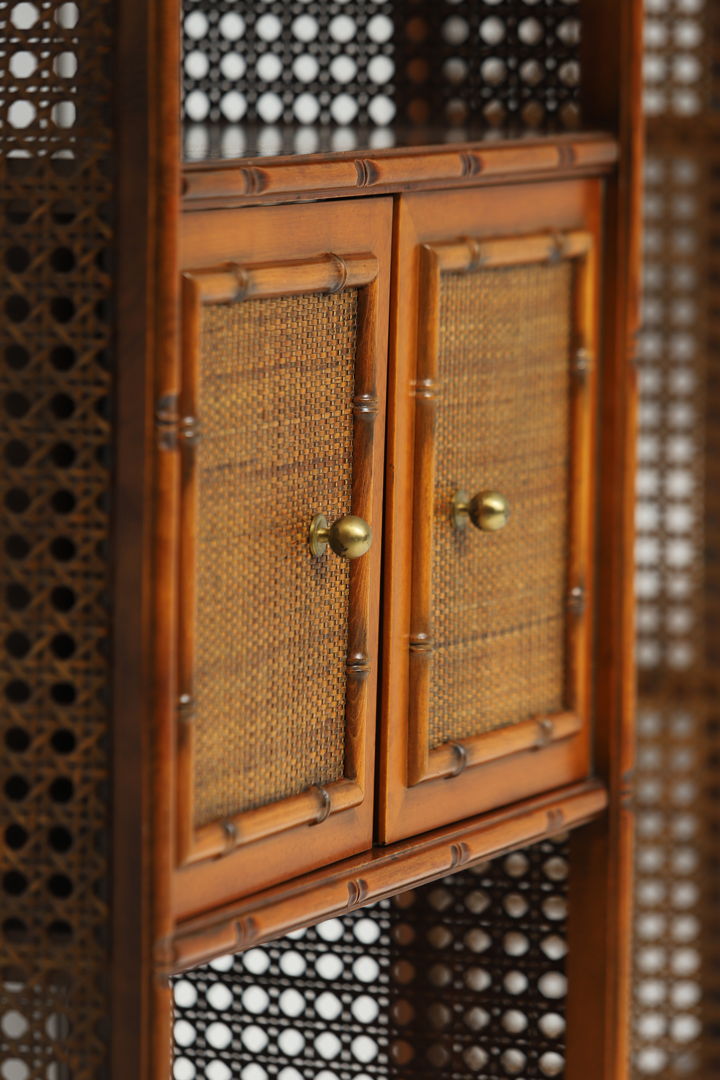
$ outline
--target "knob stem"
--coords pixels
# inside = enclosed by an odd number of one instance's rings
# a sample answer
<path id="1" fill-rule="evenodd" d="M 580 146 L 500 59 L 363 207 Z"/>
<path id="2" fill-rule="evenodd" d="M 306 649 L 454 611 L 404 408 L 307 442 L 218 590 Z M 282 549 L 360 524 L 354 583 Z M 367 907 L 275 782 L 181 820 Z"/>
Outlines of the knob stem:
<path id="1" fill-rule="evenodd" d="M 461 530 L 465 529 L 469 521 L 478 529 L 485 532 L 494 532 L 504 528 L 510 518 L 510 507 L 506 498 L 497 491 L 483 490 L 471 498 L 466 491 L 462 490 L 456 493 L 452 501 L 452 520 L 455 528 Z"/>
<path id="2" fill-rule="evenodd" d="M 309 529 L 308 542 L 312 555 L 318 557 L 323 555 L 328 545 L 340 557 L 350 560 L 358 558 L 367 553 L 372 543 L 372 529 L 360 516 L 348 515 L 339 519 L 330 527 L 324 514 L 314 516 Z"/>

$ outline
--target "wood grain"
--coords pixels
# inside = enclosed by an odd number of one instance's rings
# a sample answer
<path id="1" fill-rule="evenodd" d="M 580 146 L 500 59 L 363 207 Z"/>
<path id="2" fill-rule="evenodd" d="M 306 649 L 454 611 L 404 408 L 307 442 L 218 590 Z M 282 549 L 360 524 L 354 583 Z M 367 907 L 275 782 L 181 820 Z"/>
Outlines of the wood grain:
<path id="1" fill-rule="evenodd" d="M 113 514 L 113 708 L 112 863 L 111 1076 L 147 1080 L 167 1077 L 172 1023 L 171 991 L 167 982 L 156 980 L 153 943 L 171 930 L 169 894 L 173 853 L 172 806 L 167 797 L 169 755 L 162 756 L 164 716 L 152 718 L 154 629 L 151 613 L 154 568 L 151 544 L 152 457 L 156 364 L 175 355 L 179 340 L 177 239 L 180 216 L 180 121 L 176 104 L 181 59 L 179 35 L 166 33 L 176 19 L 175 0 L 122 0 L 117 6 L 117 49 L 114 57 L 117 190 L 115 245 L 117 253 L 116 324 L 116 432 Z"/>
<path id="2" fill-rule="evenodd" d="M 528 179 L 569 178 L 611 170 L 617 160 L 617 144 L 612 136 L 600 131 L 531 139 L 458 143 L 451 151 L 446 147 L 427 147 L 257 159 L 251 160 L 187 164 L 182 175 L 185 209 L 255 205 L 270 202 L 343 198 L 408 191 L 504 183 Z"/>
<path id="3" fill-rule="evenodd" d="M 176 404 L 161 425 L 157 453 L 158 474 L 167 478 L 169 519 L 161 506 L 158 513 L 158 537 L 167 532 L 176 568 L 173 601 L 176 668 L 174 688 L 176 744 L 174 774 L 177 867 L 175 901 L 178 912 L 212 905 L 372 845 L 375 708 L 381 542 L 382 469 L 387 318 L 389 286 L 390 203 L 375 199 L 360 216 L 339 205 L 331 215 L 322 207 L 235 212 L 216 229 L 218 214 L 208 215 L 192 238 L 190 265 L 183 273 L 183 355 L 178 374 L 170 372 L 160 400 Z M 195 652 L 194 629 L 195 519 L 196 487 L 194 440 L 190 437 L 198 411 L 198 373 L 201 362 L 199 326 L 203 306 L 319 292 L 334 292 L 347 288 L 358 289 L 358 331 L 352 411 L 353 437 L 352 511 L 370 522 L 376 537 L 368 555 L 350 564 L 344 779 L 203 826 L 194 827 L 195 752 L 193 715 Z"/>
<path id="4" fill-rule="evenodd" d="M 173 936 L 165 943 L 163 971 L 180 971 L 228 952 L 278 938 L 302 926 L 342 914 L 348 910 L 444 876 L 464 866 L 495 857 L 517 847 L 594 820 L 602 821 L 607 798 L 601 784 L 589 781 L 496 812 L 355 857 L 275 887 L 250 898 L 181 922 Z"/>
<path id="5" fill-rule="evenodd" d="M 433 651 L 431 585 L 430 581 L 434 520 L 434 427 L 437 408 L 438 300 L 441 273 L 546 262 L 565 257 L 576 263 L 571 368 L 582 360 L 581 375 L 571 392 L 569 590 L 581 586 L 587 602 L 592 594 L 593 447 L 595 383 L 592 358 L 596 350 L 598 287 L 595 265 L 600 244 L 600 188 L 588 181 L 507 189 L 501 192 L 458 192 L 440 197 L 425 193 L 401 198 L 396 229 L 396 292 L 389 401 L 388 484 L 386 518 L 383 711 L 380 801 L 380 838 L 386 842 L 528 796 L 587 775 L 590 759 L 590 662 L 592 610 L 589 601 L 567 614 L 569 712 L 533 718 L 517 726 L 430 749 L 428 737 L 428 693 Z"/>

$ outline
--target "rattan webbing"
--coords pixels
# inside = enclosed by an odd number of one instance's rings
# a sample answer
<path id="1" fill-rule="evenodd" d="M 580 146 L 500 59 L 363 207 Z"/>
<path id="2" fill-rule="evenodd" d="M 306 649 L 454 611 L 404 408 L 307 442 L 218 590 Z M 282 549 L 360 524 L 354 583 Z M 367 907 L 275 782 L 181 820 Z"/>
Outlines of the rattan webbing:
<path id="1" fill-rule="evenodd" d="M 351 510 L 352 416 L 357 310 L 356 289 L 335 295 L 315 295 L 209 306 L 203 315 L 199 406 L 197 580 L 195 699 L 196 703 L 195 823 L 202 824 L 297 793 L 312 784 L 330 782 L 343 776 L 345 683 L 349 581 L 348 563 L 330 554 L 313 559 L 307 547 L 308 524 L 317 512 L 332 520 Z"/>
<path id="2" fill-rule="evenodd" d="M 432 614 L 435 648 L 431 678 L 429 738 L 431 747 L 523 721 L 534 715 L 564 708 L 565 664 L 565 605 L 568 520 L 569 366 L 573 265 L 568 261 L 552 265 L 532 265 L 443 276 L 441 287 L 439 377 L 436 440 L 435 511 L 432 581 Z M 513 515 L 504 530 L 494 534 L 481 533 L 471 526 L 459 533 L 450 524 L 449 511 L 452 495 L 461 488 L 472 494 L 484 489 L 496 489 L 508 497 Z"/>

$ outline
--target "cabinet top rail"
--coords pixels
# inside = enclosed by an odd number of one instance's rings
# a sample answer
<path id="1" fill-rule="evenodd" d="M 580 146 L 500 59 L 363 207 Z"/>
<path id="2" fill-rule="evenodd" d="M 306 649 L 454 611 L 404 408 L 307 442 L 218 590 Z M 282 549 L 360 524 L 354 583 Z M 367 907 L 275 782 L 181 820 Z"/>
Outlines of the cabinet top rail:
<path id="1" fill-rule="evenodd" d="M 552 179 L 583 175 L 596 175 L 611 170 L 620 157 L 617 140 L 605 133 L 578 133 L 543 137 L 476 141 L 445 145 L 402 147 L 288 156 L 196 160 L 185 164 L 183 172 L 183 198 L 185 210 L 298 201 L 483 184 L 533 179 Z"/>

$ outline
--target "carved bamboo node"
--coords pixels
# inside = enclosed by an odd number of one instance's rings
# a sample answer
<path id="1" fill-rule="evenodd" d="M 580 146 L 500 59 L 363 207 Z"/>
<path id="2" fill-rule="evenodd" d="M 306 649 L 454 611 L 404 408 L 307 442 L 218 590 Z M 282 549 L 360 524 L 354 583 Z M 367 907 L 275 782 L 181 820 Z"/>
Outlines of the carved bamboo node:
<path id="1" fill-rule="evenodd" d="M 551 236 L 548 251 L 548 261 L 552 264 L 556 264 L 566 257 L 567 239 L 565 235 L 561 233 L 553 233 Z"/>
<path id="2" fill-rule="evenodd" d="M 437 392 L 437 381 L 431 378 L 424 378 L 426 379 L 416 380 L 413 384 L 414 397 L 429 400 L 435 399 Z"/>
<path id="3" fill-rule="evenodd" d="M 568 143 L 561 143 L 557 146 L 558 162 L 558 168 L 564 168 L 571 167 L 575 164 L 576 158 L 576 154 L 575 145 Z"/>
<path id="4" fill-rule="evenodd" d="M 538 720 L 537 724 L 538 728 L 538 733 L 535 745 L 538 749 L 546 746 L 552 741 L 554 733 L 555 727 L 553 720 L 549 716 Z"/>
<path id="5" fill-rule="evenodd" d="M 336 269 L 338 276 L 338 281 L 330 287 L 329 292 L 332 294 L 340 292 L 346 287 L 349 272 L 346 260 L 341 256 L 335 253 L 330 252 L 326 255 L 333 263 Z"/>
<path id="6" fill-rule="evenodd" d="M 354 161 L 357 175 L 356 185 L 359 187 L 367 187 L 376 182 L 378 174 L 376 165 L 371 159 L 359 159 Z"/>
<path id="7" fill-rule="evenodd" d="M 181 694 L 178 700 L 178 709 L 179 719 L 184 723 L 188 723 L 194 721 L 195 706 L 195 702 L 190 694 Z"/>
<path id="8" fill-rule="evenodd" d="M 477 155 L 469 151 L 465 151 L 460 154 L 461 168 L 463 177 L 474 176 L 482 171 L 482 159 Z"/>
<path id="9" fill-rule="evenodd" d="M 250 289 L 251 279 L 251 274 L 245 267 L 240 264 L 233 262 L 228 262 L 225 267 L 228 273 L 234 278 L 236 285 L 235 292 L 230 302 L 240 302 L 246 299 Z"/>
<path id="10" fill-rule="evenodd" d="M 242 170 L 242 174 L 245 184 L 245 194 L 250 195 L 260 194 L 264 190 L 266 182 L 264 173 L 259 169 L 255 167 L 247 167 Z"/>
<path id="11" fill-rule="evenodd" d="M 481 268 L 487 263 L 487 254 L 483 244 L 475 238 L 469 237 L 464 237 L 463 241 L 467 248 L 469 253 L 469 261 L 467 267 L 467 271 L 473 271 Z"/>
<path id="12" fill-rule="evenodd" d="M 379 411 L 379 400 L 376 394 L 367 393 L 354 396 L 352 403 L 352 408 L 355 415 L 368 417 L 374 419 L 377 415 Z"/>
<path id="13" fill-rule="evenodd" d="M 367 898 L 368 892 L 368 887 L 367 883 L 364 879 L 360 878 L 347 882 L 348 894 L 348 908 L 357 906 L 362 903 Z"/>
<path id="14" fill-rule="evenodd" d="M 191 416 L 186 416 L 179 421 L 178 428 L 178 433 L 181 441 L 186 445 L 193 446 L 199 442 L 201 436 L 199 420 L 195 417 Z"/>
<path id="15" fill-rule="evenodd" d="M 226 845 L 226 849 L 230 849 L 237 845 L 238 839 L 238 830 L 236 825 L 232 820 L 227 820 L 222 823 L 222 830 L 225 836 Z"/>
<path id="16" fill-rule="evenodd" d="M 320 803 L 318 813 L 316 819 L 309 824 L 315 826 L 323 823 L 329 817 L 331 810 L 331 797 L 327 789 L 319 785 L 312 785 L 308 790 L 317 792 L 319 797 Z"/>
<path id="17" fill-rule="evenodd" d="M 459 842 L 451 845 L 451 855 L 450 868 L 451 870 L 461 866 L 468 862 L 470 857 L 470 850 L 468 846 L 465 842 Z"/>
<path id="18" fill-rule="evenodd" d="M 349 655 L 346 662 L 346 672 L 348 676 L 359 678 L 364 678 L 370 671 L 371 666 L 369 656 L 362 653 L 357 653 Z"/>
<path id="19" fill-rule="evenodd" d="M 592 354 L 590 350 L 583 345 L 576 350 L 573 365 L 573 371 L 577 381 L 582 384 L 586 383 L 592 368 Z"/>
<path id="20" fill-rule="evenodd" d="M 451 779 L 457 777 L 464 771 L 468 764 L 468 753 L 466 747 L 458 742 L 451 742 L 449 745 L 451 746 L 456 759 L 456 764 L 453 770 L 447 775 L 446 779 Z"/>
<path id="21" fill-rule="evenodd" d="M 568 598 L 568 607 L 571 613 L 577 617 L 581 616 L 585 610 L 586 599 L 585 590 L 582 585 L 578 585 L 571 589 Z"/>
<path id="22" fill-rule="evenodd" d="M 420 653 L 428 653 L 434 651 L 434 641 L 429 634 L 419 633 L 410 637 L 409 646 L 411 652 Z"/>
<path id="23" fill-rule="evenodd" d="M 179 419 L 178 406 L 178 395 L 174 393 L 163 394 L 158 400 L 155 411 L 155 425 L 157 436 L 157 446 L 163 450 L 173 450 L 177 444 L 177 427 Z"/>
<path id="24" fill-rule="evenodd" d="M 235 944 L 238 949 L 244 949 L 257 939 L 257 922 L 251 915 L 243 918 L 238 919 L 235 924 Z"/>

